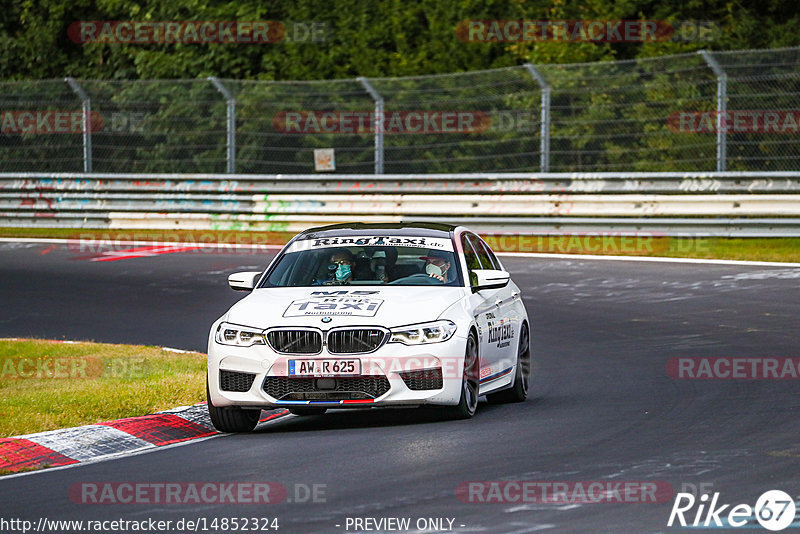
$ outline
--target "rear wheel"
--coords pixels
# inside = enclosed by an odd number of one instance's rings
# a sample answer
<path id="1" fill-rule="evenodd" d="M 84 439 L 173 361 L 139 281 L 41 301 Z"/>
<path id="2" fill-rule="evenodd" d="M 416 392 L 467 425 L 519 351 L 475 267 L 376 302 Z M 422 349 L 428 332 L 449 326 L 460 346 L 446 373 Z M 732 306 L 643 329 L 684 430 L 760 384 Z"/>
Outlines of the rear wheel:
<path id="1" fill-rule="evenodd" d="M 214 426 L 218 431 L 227 433 L 244 432 L 249 432 L 253 430 L 258 423 L 261 410 L 255 409 L 245 409 L 234 406 L 230 407 L 215 407 L 212 402 L 207 381 L 207 391 L 208 407 L 210 418 Z"/>
<path id="2" fill-rule="evenodd" d="M 445 412 L 449 419 L 467 419 L 473 416 L 477 408 L 479 393 L 479 363 L 477 339 L 474 332 L 470 332 L 466 345 L 460 399 L 458 404 L 454 406 L 446 406 Z"/>
<path id="3" fill-rule="evenodd" d="M 523 325 L 520 334 L 514 382 L 511 388 L 495 393 L 487 395 L 487 400 L 491 403 L 496 404 L 501 403 L 522 402 L 527 398 L 530 374 L 530 354 L 529 335 L 527 325 Z"/>
<path id="4" fill-rule="evenodd" d="M 297 416 L 306 416 L 321 415 L 327 412 L 327 408 L 316 408 L 294 407 L 289 409 L 290 413 Z"/>

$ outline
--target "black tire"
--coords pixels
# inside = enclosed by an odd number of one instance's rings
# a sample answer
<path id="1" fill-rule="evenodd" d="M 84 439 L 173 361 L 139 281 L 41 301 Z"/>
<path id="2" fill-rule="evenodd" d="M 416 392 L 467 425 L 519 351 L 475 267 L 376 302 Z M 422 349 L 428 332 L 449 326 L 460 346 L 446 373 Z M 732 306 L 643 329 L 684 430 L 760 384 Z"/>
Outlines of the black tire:
<path id="1" fill-rule="evenodd" d="M 260 416 L 261 410 L 255 409 L 244 409 L 237 407 L 216 407 L 212 404 L 207 381 L 207 394 L 209 415 L 213 425 L 218 431 L 227 433 L 246 432 L 252 431 L 258 423 Z"/>
<path id="2" fill-rule="evenodd" d="M 474 415 L 477 408 L 479 394 L 479 364 L 478 345 L 476 336 L 474 332 L 470 332 L 465 351 L 464 370 L 462 378 L 461 393 L 460 399 L 458 405 L 445 407 L 444 412 L 448 419 L 466 419 L 470 418 Z"/>
<path id="3" fill-rule="evenodd" d="M 292 407 L 294 408 L 289 408 L 289 412 L 294 415 L 299 416 L 304 416 L 323 415 L 328 410 L 325 408 L 314 408 L 296 407 Z"/>
<path id="4" fill-rule="evenodd" d="M 531 362 L 530 355 L 530 343 L 527 325 L 524 324 L 520 332 L 516 369 L 514 380 L 512 387 L 496 393 L 487 394 L 487 401 L 494 404 L 520 402 L 525 401 L 527 397 L 529 386 Z"/>

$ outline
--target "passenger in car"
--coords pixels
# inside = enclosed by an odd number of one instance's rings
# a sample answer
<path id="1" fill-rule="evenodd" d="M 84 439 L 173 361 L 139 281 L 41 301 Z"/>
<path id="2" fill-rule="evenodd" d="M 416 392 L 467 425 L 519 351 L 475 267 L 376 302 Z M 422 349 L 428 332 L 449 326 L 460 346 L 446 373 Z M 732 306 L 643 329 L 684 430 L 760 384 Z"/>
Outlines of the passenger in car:
<path id="1" fill-rule="evenodd" d="M 374 271 L 371 267 L 371 258 L 363 248 L 355 257 L 352 273 L 352 280 L 371 280 L 375 279 Z"/>

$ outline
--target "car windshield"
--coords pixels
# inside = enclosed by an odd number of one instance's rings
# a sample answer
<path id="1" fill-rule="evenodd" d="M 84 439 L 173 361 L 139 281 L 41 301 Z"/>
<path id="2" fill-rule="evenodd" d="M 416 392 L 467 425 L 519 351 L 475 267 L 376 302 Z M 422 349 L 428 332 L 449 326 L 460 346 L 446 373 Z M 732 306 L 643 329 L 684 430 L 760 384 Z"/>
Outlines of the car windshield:
<path id="1" fill-rule="evenodd" d="M 411 236 L 365 236 L 338 237 L 316 238 L 298 240 L 292 243 L 278 260 L 259 287 L 299 287 L 329 285 L 345 285 L 462 286 L 460 269 L 453 253 L 452 241 L 448 238 L 415 237 Z"/>

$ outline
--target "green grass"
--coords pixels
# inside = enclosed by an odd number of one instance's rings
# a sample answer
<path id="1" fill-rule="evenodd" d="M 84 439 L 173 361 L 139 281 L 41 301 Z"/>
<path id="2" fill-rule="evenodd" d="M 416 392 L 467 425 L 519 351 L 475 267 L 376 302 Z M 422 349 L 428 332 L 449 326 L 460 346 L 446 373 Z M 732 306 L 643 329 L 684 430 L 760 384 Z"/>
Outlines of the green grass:
<path id="1" fill-rule="evenodd" d="M 42 469 L 46 469 L 52 467 L 49 463 L 31 467 L 20 467 L 12 470 L 8 469 L 0 469 L 0 477 L 7 475 L 14 474 L 18 474 L 20 473 L 34 471 Z"/>
<path id="2" fill-rule="evenodd" d="M 650 237 L 644 233 L 640 236 L 622 237 L 613 234 L 596 236 L 567 235 L 563 236 L 483 236 L 496 252 L 530 252 L 551 253 L 664 257 L 785 262 L 800 262 L 800 238 L 688 238 Z"/>
<path id="3" fill-rule="evenodd" d="M 180 354 L 169 352 L 157 347 L 82 342 L 71 344 L 54 343 L 44 340 L 0 340 L 0 438 L 94 423 L 115 419 L 147 414 L 205 400 L 205 378 L 206 356 L 198 353 Z"/>
<path id="4" fill-rule="evenodd" d="M 800 262 L 800 238 L 687 238 L 649 237 L 645 231 L 640 237 L 628 238 L 621 237 L 609 231 L 605 237 L 591 237 L 574 235 L 554 236 L 534 236 L 490 235 L 484 236 L 492 247 L 499 252 L 538 252 L 672 257 L 787 262 Z M 0 237 L 68 238 L 90 240 L 152 241 L 206 243 L 284 244 L 294 234 L 286 232 L 156 230 L 100 230 L 51 228 L 0 228 Z"/>
<path id="5" fill-rule="evenodd" d="M 800 238 L 705 238 L 696 240 L 686 239 L 673 239 L 668 255 L 676 257 L 762 261 L 787 262 L 800 262 Z"/>

